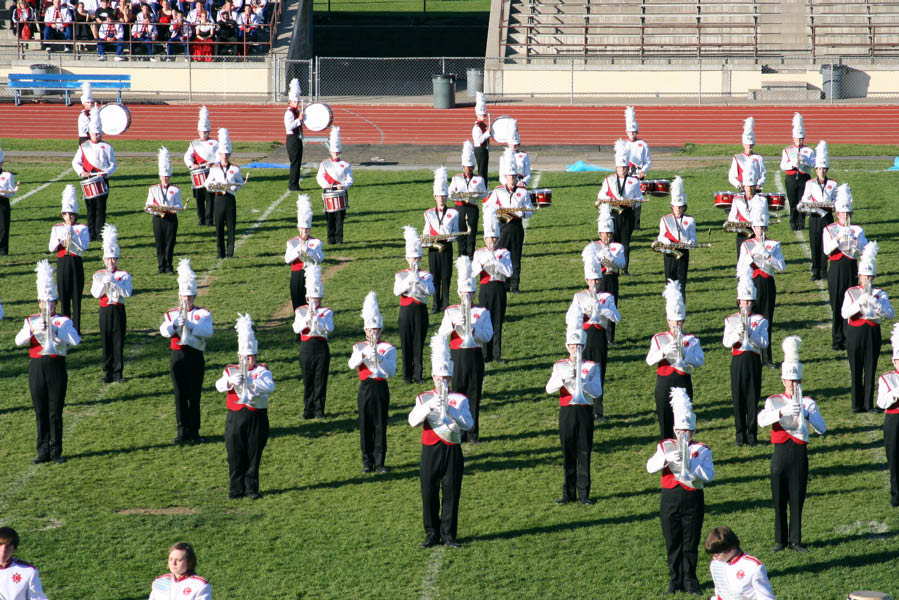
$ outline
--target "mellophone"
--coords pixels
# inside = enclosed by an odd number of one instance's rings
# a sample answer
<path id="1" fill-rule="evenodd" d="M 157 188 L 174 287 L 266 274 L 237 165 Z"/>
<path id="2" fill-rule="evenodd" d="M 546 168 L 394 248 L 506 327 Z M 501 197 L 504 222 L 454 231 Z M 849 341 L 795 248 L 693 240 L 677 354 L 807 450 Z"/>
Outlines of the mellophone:
<path id="1" fill-rule="evenodd" d="M 670 194 L 670 180 L 664 179 L 655 179 L 651 180 L 642 180 L 640 184 L 642 194 L 648 194 L 654 196 L 664 196 Z"/>
<path id="2" fill-rule="evenodd" d="M 83 196 L 86 199 L 93 199 L 107 194 L 109 190 L 107 182 L 105 178 L 105 174 L 98 175 L 83 179 L 80 182 L 82 190 Z"/>
<path id="3" fill-rule="evenodd" d="M 745 199 L 745 194 L 741 193 L 726 191 L 720 191 L 715 193 L 714 198 L 714 206 L 729 211 L 735 199 Z M 776 212 L 782 210 L 785 206 L 786 197 L 784 193 L 772 192 L 759 192 L 758 195 L 766 198 L 769 211 Z"/>

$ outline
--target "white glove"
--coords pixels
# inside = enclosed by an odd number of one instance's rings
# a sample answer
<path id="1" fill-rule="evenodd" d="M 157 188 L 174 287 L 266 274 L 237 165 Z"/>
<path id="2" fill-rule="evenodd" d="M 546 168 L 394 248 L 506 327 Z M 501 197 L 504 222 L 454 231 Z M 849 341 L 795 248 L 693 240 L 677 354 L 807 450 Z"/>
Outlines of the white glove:
<path id="1" fill-rule="evenodd" d="M 668 356 L 677 355 L 678 351 L 678 347 L 676 341 L 670 341 L 664 348 L 663 352 L 666 357 Z"/>
<path id="2" fill-rule="evenodd" d="M 797 417 L 802 413 L 802 408 L 801 403 L 791 403 L 790 410 L 792 416 Z"/>
<path id="3" fill-rule="evenodd" d="M 375 355 L 374 347 L 368 346 L 362 350 L 362 354 L 364 359 L 369 360 L 373 360 Z"/>
<path id="4" fill-rule="evenodd" d="M 234 388 L 240 387 L 243 382 L 243 376 L 238 372 L 230 375 L 228 380 L 230 385 Z"/>
<path id="5" fill-rule="evenodd" d="M 43 319 L 37 319 L 32 326 L 32 331 L 37 334 L 42 333 L 46 330 L 45 324 Z"/>
<path id="6" fill-rule="evenodd" d="M 180 330 L 180 329 L 184 327 L 186 322 L 184 317 L 183 316 L 179 316 L 174 322 L 176 328 Z"/>
<path id="7" fill-rule="evenodd" d="M 439 396 L 436 395 L 428 401 L 427 405 L 430 411 L 436 413 L 440 411 L 441 401 Z"/>
<path id="8" fill-rule="evenodd" d="M 680 465 L 680 454 L 677 450 L 673 450 L 665 453 L 665 459 L 669 465 Z"/>
<path id="9" fill-rule="evenodd" d="M 111 284 L 114 280 L 114 279 L 111 273 L 105 273 L 102 281 L 104 285 Z"/>

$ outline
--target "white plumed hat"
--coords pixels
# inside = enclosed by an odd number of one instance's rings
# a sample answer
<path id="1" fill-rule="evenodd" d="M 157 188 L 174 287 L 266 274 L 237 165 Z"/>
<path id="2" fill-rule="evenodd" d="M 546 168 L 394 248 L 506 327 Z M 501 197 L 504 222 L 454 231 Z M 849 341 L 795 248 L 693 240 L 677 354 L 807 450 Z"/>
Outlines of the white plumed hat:
<path id="1" fill-rule="evenodd" d="M 203 132 L 209 132 L 211 129 L 209 111 L 205 105 L 199 109 L 199 114 L 197 126 L 197 130 Z"/>
<path id="2" fill-rule="evenodd" d="M 79 205 L 74 185 L 68 184 L 63 190 L 61 206 L 61 213 L 67 213 L 78 214 L 79 210 Z"/>
<path id="3" fill-rule="evenodd" d="M 37 274 L 36 280 L 37 288 L 37 296 L 39 301 L 53 301 L 57 300 L 58 296 L 57 286 L 54 277 L 54 270 L 47 259 L 39 261 L 35 269 Z"/>
<path id="4" fill-rule="evenodd" d="M 628 105 L 625 110 L 625 114 L 626 126 L 625 130 L 628 132 L 636 132 L 639 130 L 634 108 Z"/>
<path id="5" fill-rule="evenodd" d="M 230 138 L 229 130 L 226 128 L 219 128 L 218 133 L 218 152 L 221 154 L 232 154 L 232 144 Z"/>
<path id="6" fill-rule="evenodd" d="M 753 227 L 757 226 L 768 227 L 769 225 L 769 216 L 767 200 L 764 196 L 757 194 L 750 200 L 750 219 Z"/>
<path id="7" fill-rule="evenodd" d="M 403 232 L 405 243 L 405 256 L 408 258 L 421 258 L 422 252 L 421 241 L 416 230 L 413 226 L 407 225 L 403 227 Z"/>
<path id="8" fill-rule="evenodd" d="M 670 190 L 671 201 L 670 202 L 671 206 L 687 206 L 687 197 L 685 192 L 683 179 L 677 175 L 671 183 Z"/>
<path id="9" fill-rule="evenodd" d="M 117 228 L 113 225 L 105 223 L 101 232 L 103 251 L 103 258 L 118 258 L 120 254 L 120 250 L 118 242 L 118 233 Z"/>
<path id="10" fill-rule="evenodd" d="M 195 296 L 197 292 L 197 283 L 196 276 L 191 267 L 189 258 L 181 258 L 177 268 L 177 274 L 180 296 Z"/>
<path id="11" fill-rule="evenodd" d="M 324 286 L 322 281 L 321 266 L 316 264 L 312 265 L 307 264 L 305 267 L 305 278 L 306 296 L 309 298 L 322 298 L 324 295 Z"/>
<path id="12" fill-rule="evenodd" d="M 453 377 L 454 364 L 451 356 L 448 338 L 438 333 L 433 336 L 430 343 L 431 353 L 431 376 Z"/>
<path id="13" fill-rule="evenodd" d="M 686 317 L 686 312 L 684 300 L 679 282 L 674 280 L 669 279 L 662 294 L 666 300 L 666 318 L 673 321 L 684 320 Z"/>
<path id="14" fill-rule="evenodd" d="M 742 140 L 742 144 L 747 145 L 755 145 L 754 117 L 749 117 L 744 120 L 743 127 Z"/>
<path id="15" fill-rule="evenodd" d="M 750 265 L 744 263 L 744 266 L 738 274 L 737 295 L 737 300 L 747 300 L 754 301 L 756 298 L 756 289 L 752 279 L 752 269 Z"/>
<path id="16" fill-rule="evenodd" d="M 342 152 L 342 141 L 340 127 L 338 126 L 332 126 L 330 130 L 329 141 L 329 150 L 331 153 L 338 154 Z"/>
<path id="17" fill-rule="evenodd" d="M 782 347 L 784 354 L 784 359 L 782 365 L 782 379 L 786 380 L 797 381 L 802 380 L 803 368 L 799 355 L 799 350 L 801 343 L 801 339 L 797 336 L 789 336 L 783 340 Z"/>
<path id="18" fill-rule="evenodd" d="M 676 387 L 670 389 L 670 404 L 672 408 L 674 418 L 673 429 L 695 431 L 696 416 L 692 409 L 692 402 L 685 387 Z"/>
<path id="19" fill-rule="evenodd" d="M 894 323 L 891 334 L 892 354 L 892 359 L 894 360 L 899 359 L 899 323 Z"/>
<path id="20" fill-rule="evenodd" d="M 448 192 L 447 169 L 444 167 L 439 167 L 434 170 L 433 193 L 434 196 L 448 196 Z"/>
<path id="21" fill-rule="evenodd" d="M 834 212 L 853 212 L 853 198 L 849 184 L 844 183 L 838 186 L 835 193 L 834 204 Z"/>
<path id="22" fill-rule="evenodd" d="M 742 184 L 747 185 L 756 186 L 760 177 L 760 168 L 755 159 L 751 159 L 743 170 L 742 175 Z"/>
<path id="23" fill-rule="evenodd" d="M 371 290 L 366 296 L 364 300 L 361 314 L 364 324 L 364 329 L 379 329 L 383 327 L 383 322 L 376 293 Z"/>
<path id="24" fill-rule="evenodd" d="M 858 263 L 858 275 L 864 275 L 874 277 L 876 274 L 876 257 L 879 249 L 876 241 L 870 240 L 864 248 Z"/>
<path id="25" fill-rule="evenodd" d="M 242 356 L 254 355 L 258 354 L 258 342 L 255 336 L 252 319 L 249 314 L 242 315 L 238 312 L 238 317 L 236 321 L 235 328 L 238 338 L 238 354 Z"/>
<path id="26" fill-rule="evenodd" d="M 499 170 L 501 179 L 507 175 L 517 175 L 517 163 L 514 152 L 510 147 L 506 147 L 500 160 Z"/>
<path id="27" fill-rule="evenodd" d="M 476 92 L 475 112 L 477 116 L 483 115 L 487 115 L 487 106 L 485 94 L 482 92 Z"/>
<path id="28" fill-rule="evenodd" d="M 90 82 L 86 81 L 82 83 L 81 90 L 81 103 L 85 105 L 89 105 L 93 103 L 92 86 Z"/>
<path id="29" fill-rule="evenodd" d="M 592 244 L 588 244 L 582 251 L 582 257 L 585 279 L 602 279 L 601 265 L 595 252 L 594 252 Z"/>
<path id="30" fill-rule="evenodd" d="M 614 162 L 615 160 L 615 167 L 625 167 L 629 166 L 629 158 L 626 141 L 622 139 L 618 139 L 615 143 L 614 149 L 615 153 Z"/>
<path id="31" fill-rule="evenodd" d="M 102 125 L 99 108 L 93 107 L 90 111 L 89 129 L 89 133 L 100 134 L 102 133 Z"/>
<path id="32" fill-rule="evenodd" d="M 585 345 L 585 335 L 583 329 L 583 314 L 580 306 L 576 301 L 571 303 L 565 317 L 566 325 L 566 345 L 572 344 Z"/>
<path id="33" fill-rule="evenodd" d="M 804 120 L 801 114 L 796 111 L 793 116 L 792 123 L 792 138 L 804 138 L 805 136 Z"/>
<path id="34" fill-rule="evenodd" d="M 472 272 L 471 259 L 466 255 L 462 255 L 456 259 L 457 277 L 457 290 L 460 295 L 464 293 L 473 293 L 475 290 L 474 274 Z"/>
<path id="35" fill-rule="evenodd" d="M 157 163 L 158 161 L 158 174 L 160 177 L 167 176 L 171 176 L 172 170 L 169 151 L 164 146 L 158 149 Z"/>
<path id="36" fill-rule="evenodd" d="M 614 220 L 611 213 L 611 206 L 607 203 L 600 203 L 597 221 L 597 227 L 598 233 L 614 233 Z"/>
<path id="37" fill-rule="evenodd" d="M 293 78 L 289 84 L 288 98 L 290 102 L 299 102 L 301 97 L 301 87 L 299 82 L 297 78 Z"/>
<path id="38" fill-rule="evenodd" d="M 815 158 L 815 168 L 829 168 L 829 156 L 828 145 L 826 141 L 820 140 L 815 150 L 816 157 Z"/>
<path id="39" fill-rule="evenodd" d="M 467 166 L 474 167 L 476 162 L 474 150 L 472 142 L 470 140 L 466 140 L 463 144 L 461 156 L 461 164 L 463 167 Z"/>
<path id="40" fill-rule="evenodd" d="M 485 205 L 483 213 L 483 226 L 484 230 L 483 237 L 485 238 L 490 237 L 497 238 L 499 237 L 500 227 L 498 218 L 496 214 L 496 207 L 492 205 Z"/>
<path id="41" fill-rule="evenodd" d="M 297 210 L 297 227 L 308 229 L 312 227 L 313 213 L 308 194 L 299 194 L 296 204 Z"/>

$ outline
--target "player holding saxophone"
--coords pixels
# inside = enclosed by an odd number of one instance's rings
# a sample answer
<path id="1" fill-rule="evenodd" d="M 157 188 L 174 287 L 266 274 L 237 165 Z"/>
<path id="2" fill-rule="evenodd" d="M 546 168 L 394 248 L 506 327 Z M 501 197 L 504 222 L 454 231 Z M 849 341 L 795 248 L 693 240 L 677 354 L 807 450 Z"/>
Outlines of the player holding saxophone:
<path id="1" fill-rule="evenodd" d="M 428 267 L 433 276 L 435 285 L 434 302 L 431 312 L 435 314 L 443 311 L 449 303 L 449 294 L 452 272 L 453 250 L 452 242 L 460 231 L 459 222 L 459 210 L 446 206 L 448 194 L 447 172 L 444 166 L 434 170 L 433 194 L 436 206 L 424 211 L 423 246 L 428 248 Z M 429 238 L 440 241 L 428 242 Z"/>

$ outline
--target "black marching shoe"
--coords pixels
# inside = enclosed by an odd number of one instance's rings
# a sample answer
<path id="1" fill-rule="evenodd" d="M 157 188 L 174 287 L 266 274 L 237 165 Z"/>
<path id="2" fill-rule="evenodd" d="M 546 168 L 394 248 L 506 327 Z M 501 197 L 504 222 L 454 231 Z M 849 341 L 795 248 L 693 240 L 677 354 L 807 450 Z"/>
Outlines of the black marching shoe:
<path id="1" fill-rule="evenodd" d="M 800 543 L 791 543 L 789 548 L 795 552 L 802 553 L 808 553 L 808 548 Z"/>
<path id="2" fill-rule="evenodd" d="M 46 463 L 50 461 L 49 457 L 36 456 L 32 461 L 33 464 L 39 464 Z"/>
<path id="3" fill-rule="evenodd" d="M 372 467 L 369 465 L 363 465 L 362 469 L 362 473 L 366 474 L 372 472 Z"/>
<path id="4" fill-rule="evenodd" d="M 553 501 L 557 504 L 562 505 L 569 503 L 571 500 L 565 497 L 561 497 L 556 499 Z"/>
<path id="5" fill-rule="evenodd" d="M 54 458 L 53 457 L 52 461 L 57 464 L 63 464 L 67 462 L 66 458 L 62 456 L 58 456 Z"/>
<path id="6" fill-rule="evenodd" d="M 580 504 L 587 506 L 593 505 L 597 502 L 594 499 L 590 498 L 583 498 L 579 500 Z"/>
<path id="7" fill-rule="evenodd" d="M 423 549 L 431 548 L 439 545 L 440 543 L 439 538 L 429 536 L 419 545 Z"/>
<path id="8" fill-rule="evenodd" d="M 256 500 L 260 498 L 261 498 L 261 494 L 257 491 L 251 491 L 246 494 L 250 499 Z"/>
<path id="9" fill-rule="evenodd" d="M 772 553 L 776 553 L 781 551 L 784 550 L 785 546 L 784 545 L 780 543 L 776 543 L 773 547 L 771 551 Z"/>
<path id="10" fill-rule="evenodd" d="M 454 538 L 447 538 L 444 543 L 447 547 L 454 548 L 461 548 L 461 544 Z"/>
<path id="11" fill-rule="evenodd" d="M 231 491 L 233 492 L 229 492 L 229 499 L 237 499 L 245 496 L 245 492 Z"/>

